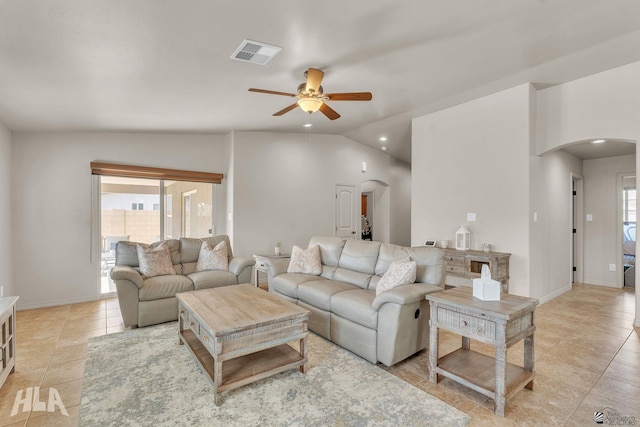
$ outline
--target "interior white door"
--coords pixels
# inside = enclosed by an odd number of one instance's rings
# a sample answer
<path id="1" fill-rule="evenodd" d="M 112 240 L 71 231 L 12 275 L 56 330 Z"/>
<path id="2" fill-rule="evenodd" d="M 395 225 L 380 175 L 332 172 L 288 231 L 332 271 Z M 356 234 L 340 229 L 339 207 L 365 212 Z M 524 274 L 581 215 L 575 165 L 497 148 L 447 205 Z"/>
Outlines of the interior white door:
<path id="1" fill-rule="evenodd" d="M 356 220 L 357 216 L 356 207 L 357 205 L 356 200 L 359 195 L 356 195 L 356 187 L 352 185 L 336 185 L 336 191 L 335 198 L 336 202 L 335 209 L 335 235 L 344 238 L 354 238 L 356 235 Z"/>

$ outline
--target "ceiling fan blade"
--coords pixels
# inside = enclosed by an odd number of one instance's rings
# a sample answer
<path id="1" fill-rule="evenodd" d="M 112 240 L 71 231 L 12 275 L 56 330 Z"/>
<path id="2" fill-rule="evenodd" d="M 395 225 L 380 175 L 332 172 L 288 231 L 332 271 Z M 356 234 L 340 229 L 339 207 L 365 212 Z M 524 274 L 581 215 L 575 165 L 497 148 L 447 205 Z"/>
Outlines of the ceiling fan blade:
<path id="1" fill-rule="evenodd" d="M 286 96 L 294 97 L 297 95 L 295 94 L 294 94 L 282 92 L 267 90 L 253 88 L 249 88 L 248 91 L 252 92 L 270 94 Z"/>
<path id="2" fill-rule="evenodd" d="M 279 111 L 273 114 L 273 116 L 281 116 L 286 113 L 296 108 L 299 105 L 296 103 L 294 103 Z"/>
<path id="3" fill-rule="evenodd" d="M 306 88 L 304 89 L 309 93 L 318 93 L 324 74 L 324 72 L 320 70 L 312 68 L 309 68 L 307 72 Z"/>
<path id="4" fill-rule="evenodd" d="M 334 110 L 325 103 L 323 103 L 319 109 L 325 116 L 331 120 L 334 120 L 340 118 L 340 115 Z"/>
<path id="5" fill-rule="evenodd" d="M 355 92 L 351 93 L 339 93 L 327 94 L 325 95 L 329 100 L 334 101 L 370 101 L 372 98 L 372 94 L 369 92 Z"/>

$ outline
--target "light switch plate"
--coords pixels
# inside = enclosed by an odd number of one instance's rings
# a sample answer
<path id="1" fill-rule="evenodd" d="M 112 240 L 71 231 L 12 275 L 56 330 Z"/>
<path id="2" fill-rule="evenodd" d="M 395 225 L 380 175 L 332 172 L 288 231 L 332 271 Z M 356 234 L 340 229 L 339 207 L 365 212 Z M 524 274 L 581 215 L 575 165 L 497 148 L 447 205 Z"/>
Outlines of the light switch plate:
<path id="1" fill-rule="evenodd" d="M 591 214 L 586 214 L 586 221 L 588 222 L 592 222 L 593 220 L 593 215 Z"/>

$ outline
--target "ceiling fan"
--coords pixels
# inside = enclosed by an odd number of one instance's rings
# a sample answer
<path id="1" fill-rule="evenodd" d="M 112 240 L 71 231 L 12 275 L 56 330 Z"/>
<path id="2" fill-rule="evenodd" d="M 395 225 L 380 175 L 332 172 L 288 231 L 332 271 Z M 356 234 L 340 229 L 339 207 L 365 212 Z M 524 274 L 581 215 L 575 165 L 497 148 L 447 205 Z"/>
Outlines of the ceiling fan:
<path id="1" fill-rule="evenodd" d="M 304 111 L 310 114 L 319 111 L 332 121 L 341 117 L 337 112 L 327 105 L 325 101 L 370 101 L 373 95 L 369 92 L 340 93 L 324 94 L 321 84 L 324 74 L 324 72 L 318 69 L 310 68 L 304 73 L 307 81 L 298 85 L 297 94 L 275 91 L 252 88 L 248 89 L 250 92 L 254 92 L 286 96 L 298 98 L 298 101 L 273 114 L 273 116 L 280 116 L 294 109 L 298 106 Z"/>

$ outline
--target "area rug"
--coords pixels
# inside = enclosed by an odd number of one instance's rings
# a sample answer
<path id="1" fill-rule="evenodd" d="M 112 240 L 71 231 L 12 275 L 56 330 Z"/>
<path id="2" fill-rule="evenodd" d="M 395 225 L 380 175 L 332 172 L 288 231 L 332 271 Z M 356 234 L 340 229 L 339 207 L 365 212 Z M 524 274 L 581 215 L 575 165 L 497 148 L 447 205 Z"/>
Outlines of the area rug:
<path id="1" fill-rule="evenodd" d="M 92 338 L 89 342 L 83 382 L 80 415 L 80 426 L 380 426 L 466 426 L 471 418 L 464 413 L 357 356 L 311 333 L 308 339 L 308 369 L 306 374 L 290 370 L 222 394 L 221 405 L 216 407 L 213 402 L 213 388 L 185 347 L 178 345 L 177 323 L 170 323 Z"/>

